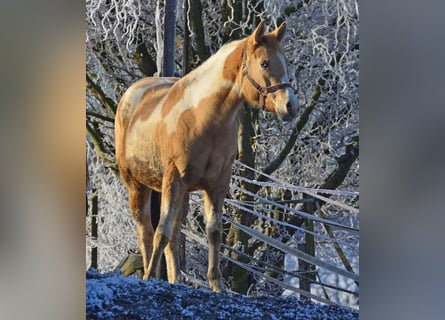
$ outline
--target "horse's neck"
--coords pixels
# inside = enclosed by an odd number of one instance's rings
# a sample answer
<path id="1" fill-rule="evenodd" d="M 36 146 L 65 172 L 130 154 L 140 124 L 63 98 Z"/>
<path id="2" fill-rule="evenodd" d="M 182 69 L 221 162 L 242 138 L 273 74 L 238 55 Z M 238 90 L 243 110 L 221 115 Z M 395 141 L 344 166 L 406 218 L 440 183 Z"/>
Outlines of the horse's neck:
<path id="1" fill-rule="evenodd" d="M 164 113 L 163 118 L 167 125 L 167 132 L 174 132 L 183 114 L 188 114 L 182 119 L 194 119 L 192 120 L 184 120 L 190 125 L 200 129 L 204 135 L 208 129 L 217 130 L 224 135 L 227 131 L 235 130 L 236 126 L 236 117 L 242 101 L 242 97 L 240 87 L 237 83 L 237 79 L 241 63 L 241 54 L 239 50 L 240 41 L 235 41 L 224 46 L 199 67 L 191 72 L 176 83 L 172 88 L 167 97 L 169 100 L 166 107 L 164 102 L 162 109 L 159 113 Z M 227 75 L 227 69 L 231 70 Z"/>
<path id="2" fill-rule="evenodd" d="M 227 58 L 232 53 L 238 48 L 243 40 L 236 40 L 238 41 L 233 41 L 227 44 L 222 47 L 214 54 L 206 60 L 203 64 L 189 74 L 199 75 L 210 76 L 210 74 L 216 74 L 214 73 L 222 74 L 222 71 Z"/>
<path id="3" fill-rule="evenodd" d="M 226 69 L 231 68 L 239 68 L 239 66 L 232 66 L 227 60 L 230 55 L 240 46 L 241 40 L 232 42 L 224 46 L 219 50 L 199 67 L 189 74 L 187 81 L 192 99 L 191 104 L 196 106 L 203 98 L 214 103 L 209 105 L 208 108 L 217 108 L 219 112 L 224 111 L 220 108 L 237 108 L 236 104 L 240 103 L 242 99 L 240 89 L 237 83 L 236 75 L 238 72 L 227 73 Z"/>

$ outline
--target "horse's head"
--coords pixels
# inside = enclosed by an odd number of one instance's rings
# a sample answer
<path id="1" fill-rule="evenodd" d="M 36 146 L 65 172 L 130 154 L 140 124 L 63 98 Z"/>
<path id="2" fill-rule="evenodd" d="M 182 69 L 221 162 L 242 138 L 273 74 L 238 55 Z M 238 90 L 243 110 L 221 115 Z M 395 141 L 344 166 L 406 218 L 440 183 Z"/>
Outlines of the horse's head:
<path id="1" fill-rule="evenodd" d="M 298 100 L 289 82 L 286 59 L 281 50 L 279 44 L 283 38 L 286 30 L 286 26 L 284 22 L 276 29 L 269 33 L 265 33 L 265 29 L 264 22 L 261 22 L 253 33 L 248 37 L 243 50 L 242 75 L 242 89 L 244 96 L 249 103 L 253 105 L 258 105 L 263 108 L 276 114 L 281 120 L 286 121 L 290 120 L 295 116 L 298 106 Z"/>

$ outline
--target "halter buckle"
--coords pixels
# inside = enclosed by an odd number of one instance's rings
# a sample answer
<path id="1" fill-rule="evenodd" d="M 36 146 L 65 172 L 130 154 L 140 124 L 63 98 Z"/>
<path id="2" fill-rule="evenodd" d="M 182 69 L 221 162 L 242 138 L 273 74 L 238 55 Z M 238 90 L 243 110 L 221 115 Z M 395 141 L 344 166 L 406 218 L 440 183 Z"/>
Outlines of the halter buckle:
<path id="1" fill-rule="evenodd" d="M 262 96 L 263 94 L 264 98 L 269 92 L 268 87 L 264 87 L 260 86 L 258 89 L 258 90 Z"/>

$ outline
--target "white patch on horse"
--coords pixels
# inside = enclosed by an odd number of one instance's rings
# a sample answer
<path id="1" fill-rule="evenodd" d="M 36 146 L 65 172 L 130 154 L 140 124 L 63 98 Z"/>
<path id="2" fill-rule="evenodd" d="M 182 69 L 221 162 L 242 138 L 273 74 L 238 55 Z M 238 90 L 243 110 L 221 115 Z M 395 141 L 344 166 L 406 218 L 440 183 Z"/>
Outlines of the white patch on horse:
<path id="1" fill-rule="evenodd" d="M 129 103 L 132 109 L 136 108 L 140 102 L 143 96 L 147 91 L 151 89 L 155 89 L 163 86 L 167 84 L 172 84 L 176 82 L 169 79 L 164 79 L 160 78 L 158 81 L 154 82 L 154 78 L 143 78 L 134 84 L 140 84 L 130 87 L 124 95 L 125 101 Z"/>
<path id="2" fill-rule="evenodd" d="M 191 108 L 198 106 L 201 101 L 206 98 L 211 96 L 219 91 L 223 88 L 228 88 L 232 87 L 234 83 L 223 78 L 223 72 L 224 64 L 221 59 L 226 60 L 225 59 L 238 45 L 239 41 L 235 41 L 224 46 L 215 54 L 212 56 L 199 67 L 191 72 L 188 76 L 188 85 L 183 93 L 183 97 L 172 109 L 164 120 L 166 122 L 167 132 L 169 134 L 173 133 L 176 129 L 178 120 L 183 112 Z M 213 77 L 209 77 L 209 75 L 213 75 Z"/>
<path id="3" fill-rule="evenodd" d="M 146 86 L 139 87 L 133 88 L 135 87 L 130 87 L 130 88 L 125 94 L 125 101 L 128 102 L 131 107 L 133 111 L 135 107 L 136 108 L 145 92 L 146 92 L 148 87 L 150 87 L 150 85 L 144 85 Z"/>
<path id="4" fill-rule="evenodd" d="M 287 65 L 286 58 L 279 52 L 277 52 L 277 56 L 280 61 L 282 66 L 282 70 L 284 70 L 284 74 L 282 78 L 281 79 L 281 83 L 285 83 L 290 81 L 289 80 L 287 70 Z"/>
<path id="5" fill-rule="evenodd" d="M 128 139 L 133 137 L 137 141 L 139 136 L 142 132 L 153 131 L 157 123 L 162 120 L 162 114 L 161 116 L 162 107 L 168 95 L 165 95 L 154 108 L 149 118 L 143 120 L 140 118 L 138 118 L 133 126 L 129 128 L 127 135 Z M 139 103 L 144 93 L 149 90 L 169 84 L 173 84 L 175 81 L 159 78 L 158 82 L 153 82 L 149 84 L 139 88 L 133 90 L 139 94 L 139 90 L 143 90 L 139 97 L 137 97 L 137 100 L 131 96 L 132 100 L 131 104 L 132 103 Z"/>
<path id="6" fill-rule="evenodd" d="M 154 141 L 148 140 L 145 141 L 138 138 L 142 135 L 149 137 L 152 139 L 156 138 L 155 132 L 156 124 L 162 119 L 161 112 L 162 106 L 167 96 L 164 96 L 157 105 L 148 119 L 142 120 L 138 118 L 133 126 L 130 127 L 127 132 L 127 138 L 126 158 L 137 158 L 141 161 L 147 162 L 151 168 L 159 168 L 160 166 L 159 160 L 154 158 L 150 151 L 155 143 Z M 176 82 L 169 79 L 156 79 L 157 81 L 153 78 L 147 78 L 140 80 L 142 82 L 140 83 L 147 82 L 149 83 L 136 88 L 130 88 L 129 95 L 126 99 L 131 104 L 133 109 L 139 104 L 144 94 L 149 90 L 156 88 L 165 86 L 167 84 L 172 84 Z"/>
<path id="7" fill-rule="evenodd" d="M 279 59 L 282 65 L 282 69 L 284 70 L 284 74 L 282 78 L 281 79 L 281 83 L 288 83 L 290 82 L 288 76 L 287 65 L 287 61 L 284 55 L 283 55 L 279 52 L 277 52 L 277 56 Z M 294 89 L 291 87 L 287 87 L 286 90 L 288 94 L 288 99 L 291 104 L 294 108 L 298 108 L 299 103 L 298 99 L 294 92 Z"/>

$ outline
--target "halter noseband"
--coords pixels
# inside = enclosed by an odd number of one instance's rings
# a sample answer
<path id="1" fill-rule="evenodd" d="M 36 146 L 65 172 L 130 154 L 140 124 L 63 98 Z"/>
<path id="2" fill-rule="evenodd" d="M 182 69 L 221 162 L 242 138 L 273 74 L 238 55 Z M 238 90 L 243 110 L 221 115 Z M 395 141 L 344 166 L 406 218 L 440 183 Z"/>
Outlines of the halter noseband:
<path id="1" fill-rule="evenodd" d="M 247 59 L 246 54 L 247 56 L 246 50 L 247 52 L 247 42 L 244 46 L 243 52 L 242 69 L 242 76 L 247 78 L 254 88 L 259 92 L 260 96 L 260 107 L 264 109 L 265 103 L 265 101 L 267 94 L 274 92 L 280 89 L 282 89 L 288 87 L 292 88 L 292 85 L 289 83 L 281 83 L 276 85 L 264 87 L 257 83 L 248 73 L 246 61 Z"/>

